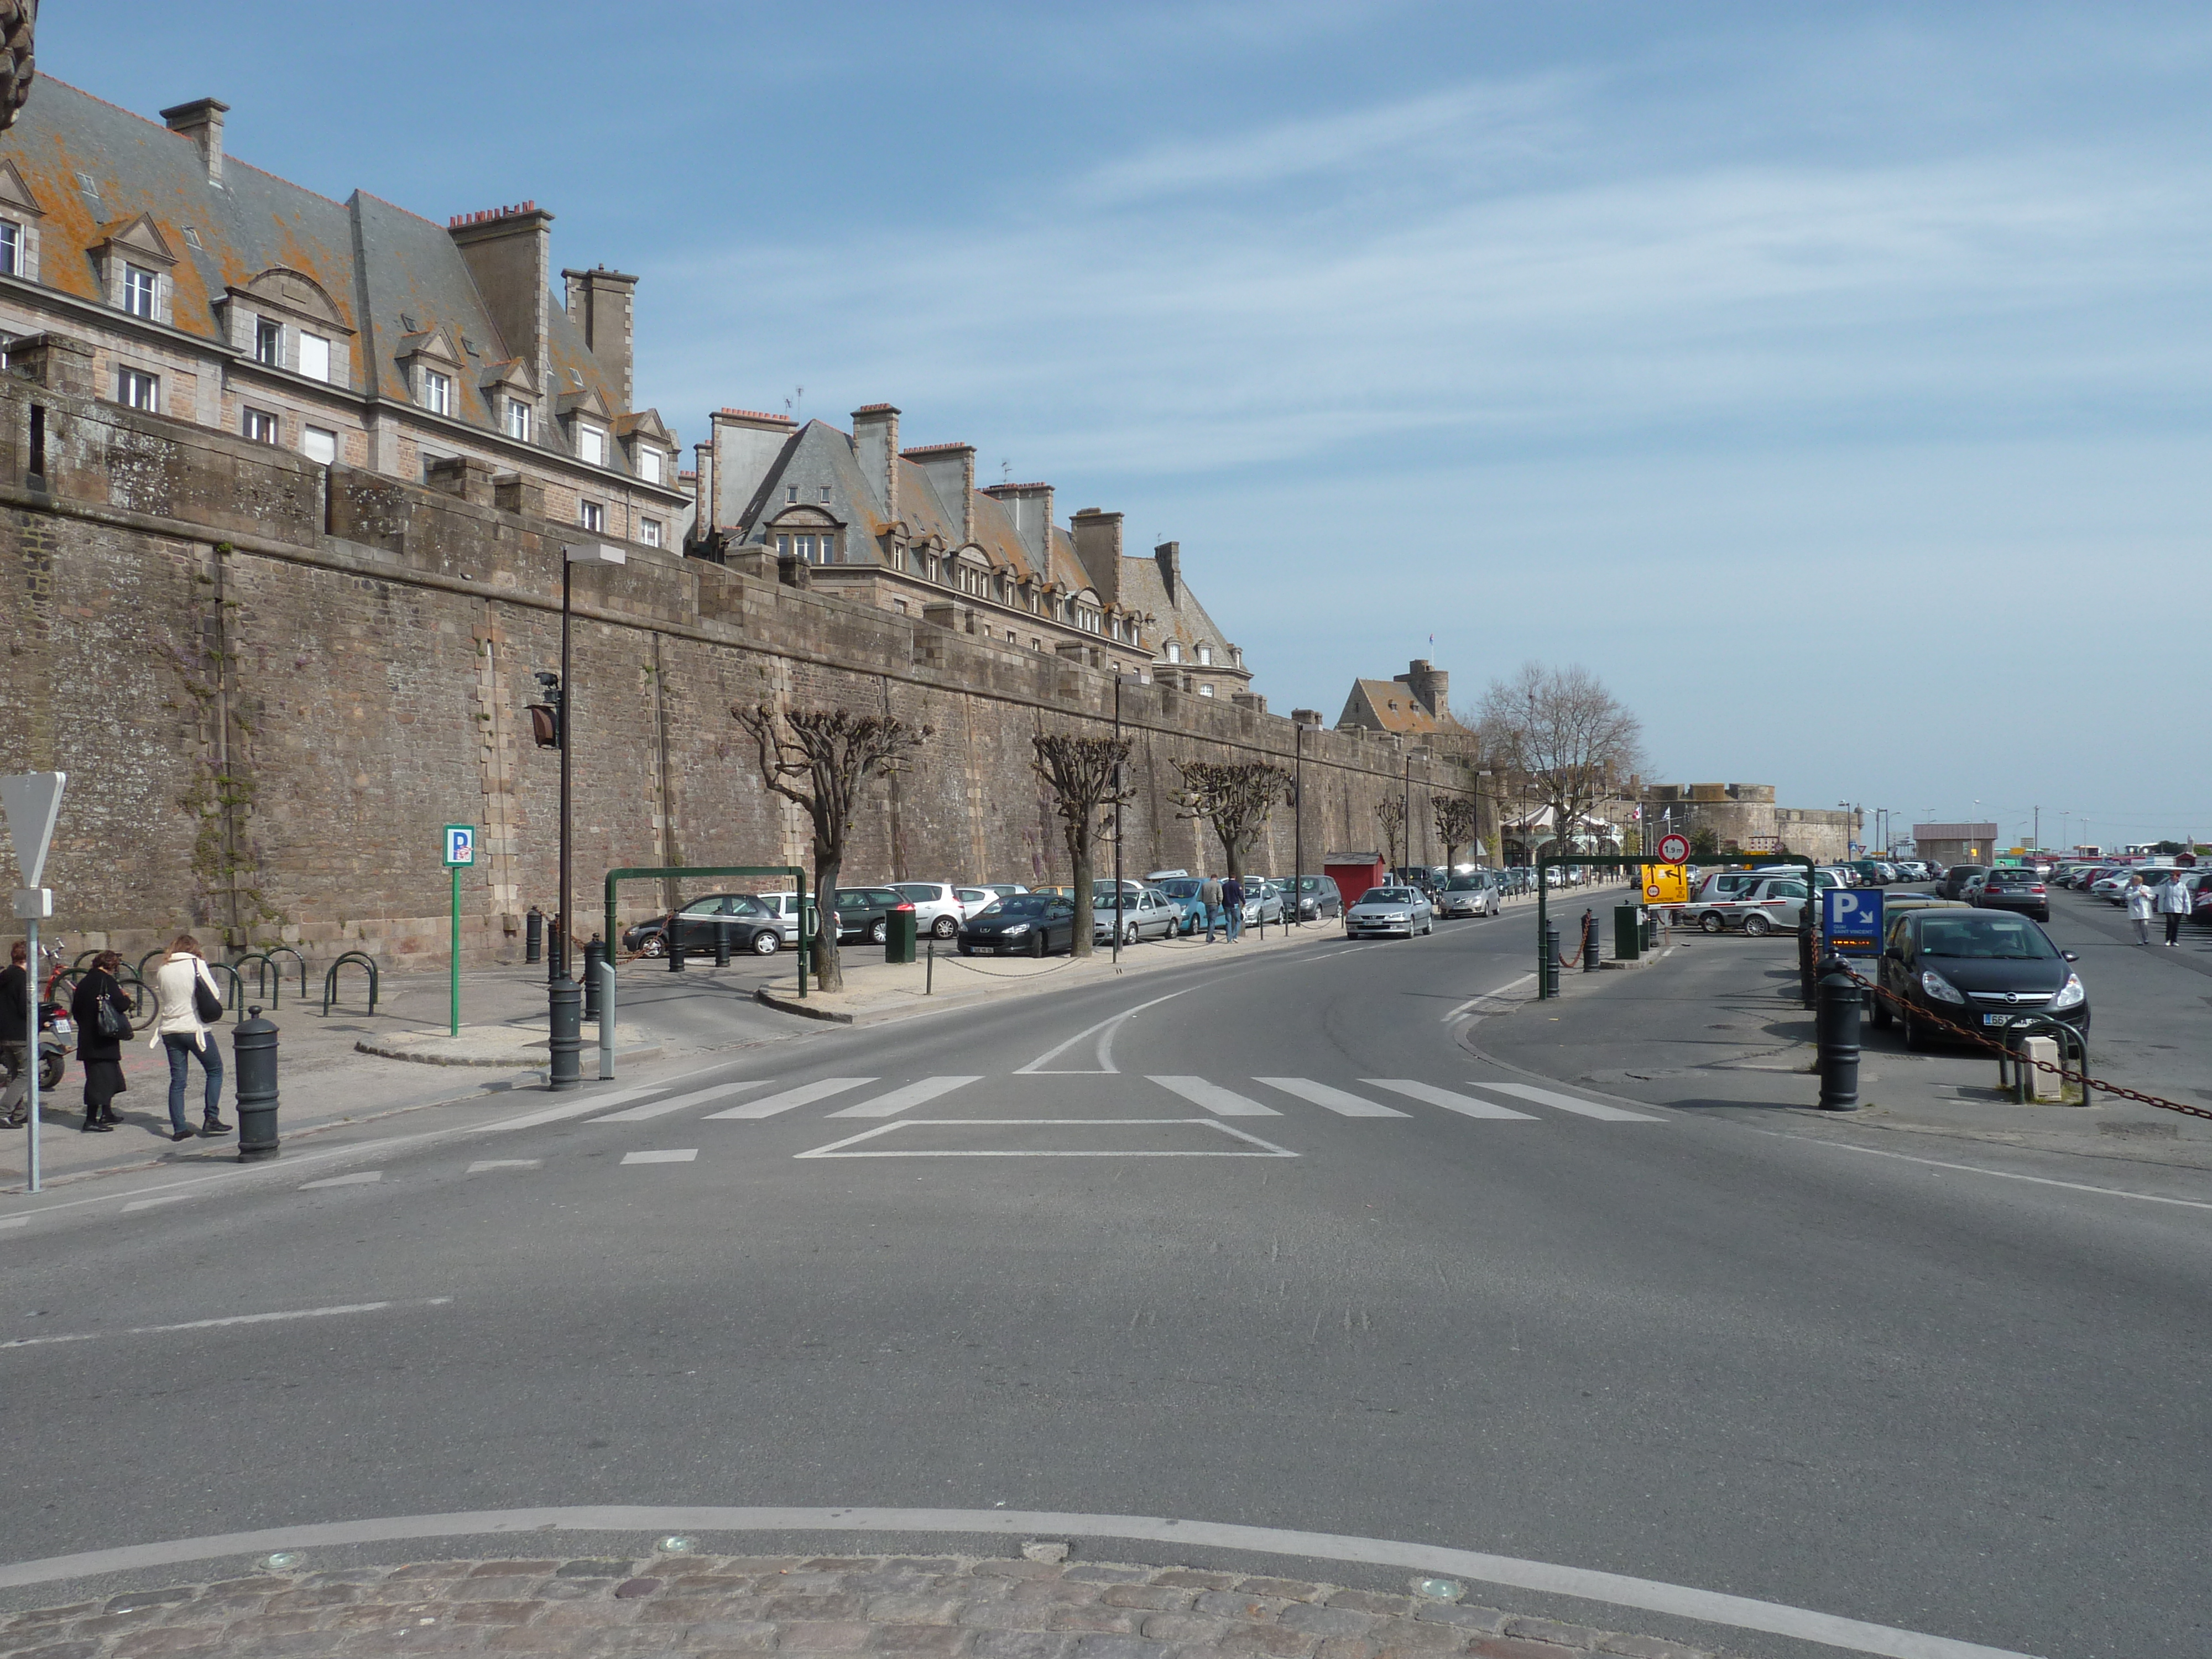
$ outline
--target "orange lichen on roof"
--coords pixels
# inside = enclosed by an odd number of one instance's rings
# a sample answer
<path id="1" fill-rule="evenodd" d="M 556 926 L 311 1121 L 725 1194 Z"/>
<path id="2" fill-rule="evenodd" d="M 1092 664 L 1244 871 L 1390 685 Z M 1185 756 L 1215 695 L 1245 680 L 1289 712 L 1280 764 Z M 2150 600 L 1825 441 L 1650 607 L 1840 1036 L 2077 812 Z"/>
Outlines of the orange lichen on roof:
<path id="1" fill-rule="evenodd" d="M 956 441 L 904 448 L 900 452 L 902 455 L 909 457 L 973 449 L 973 445 Z"/>
<path id="2" fill-rule="evenodd" d="M 718 411 L 722 415 L 740 418 L 773 422 L 794 426 L 798 423 L 792 416 L 763 411 L 744 410 L 724 406 Z"/>

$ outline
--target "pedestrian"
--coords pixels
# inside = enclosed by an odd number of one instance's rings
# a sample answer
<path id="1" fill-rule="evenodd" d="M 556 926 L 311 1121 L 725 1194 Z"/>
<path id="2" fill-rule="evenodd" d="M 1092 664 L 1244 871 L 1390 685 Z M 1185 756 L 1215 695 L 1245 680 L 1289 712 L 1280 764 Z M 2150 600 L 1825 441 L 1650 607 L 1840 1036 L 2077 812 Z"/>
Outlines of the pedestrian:
<path id="1" fill-rule="evenodd" d="M 108 1133 L 121 1121 L 112 1106 L 113 1097 L 128 1088 L 120 1063 L 123 1040 L 130 1035 L 131 1001 L 116 976 L 121 962 L 117 951 L 102 951 L 77 986 L 71 1000 L 70 1013 L 77 1031 L 77 1053 L 84 1070 L 85 1133 Z"/>
<path id="2" fill-rule="evenodd" d="M 2176 867 L 2155 890 L 2156 906 L 2165 922 L 2165 944 L 2171 948 L 2178 948 L 2180 922 L 2190 915 L 2192 905 L 2191 893 L 2184 880 L 2189 872 Z"/>
<path id="3" fill-rule="evenodd" d="M 1206 944 L 1213 944 L 1223 899 L 1223 884 L 1218 878 L 1209 876 L 1202 882 L 1199 895 L 1201 905 L 1206 913 Z"/>
<path id="4" fill-rule="evenodd" d="M 170 1073 L 168 1103 L 173 1142 L 191 1139 L 185 1104 L 190 1059 L 197 1054 L 204 1074 L 204 1120 L 200 1133 L 209 1138 L 230 1133 L 232 1127 L 220 1120 L 218 1111 L 223 1074 L 219 1043 L 209 1036 L 214 1019 L 204 1018 L 198 992 L 204 988 L 214 1018 L 220 1018 L 222 1001 L 211 973 L 191 935 L 179 934 L 155 973 L 159 1009 L 152 1046 L 165 1049 Z"/>
<path id="5" fill-rule="evenodd" d="M 2151 889 L 2143 883 L 2139 874 L 2130 874 L 2126 894 L 2126 909 L 2134 927 L 2136 945 L 2147 947 L 2150 942 L 2151 918 L 2154 912 L 2154 901 Z"/>
<path id="6" fill-rule="evenodd" d="M 8 1072 L 4 1091 L 0 1091 L 0 1127 L 20 1128 L 28 1123 L 27 1098 L 31 1079 L 31 1041 L 27 1032 L 28 1018 L 27 1003 L 29 983 L 27 943 L 19 939 L 12 944 L 9 968 L 0 971 L 0 1063 Z"/>
<path id="7" fill-rule="evenodd" d="M 1233 873 L 1222 882 L 1222 892 L 1227 939 L 1230 943 L 1237 943 L 1241 934 L 1244 890 L 1238 878 Z"/>

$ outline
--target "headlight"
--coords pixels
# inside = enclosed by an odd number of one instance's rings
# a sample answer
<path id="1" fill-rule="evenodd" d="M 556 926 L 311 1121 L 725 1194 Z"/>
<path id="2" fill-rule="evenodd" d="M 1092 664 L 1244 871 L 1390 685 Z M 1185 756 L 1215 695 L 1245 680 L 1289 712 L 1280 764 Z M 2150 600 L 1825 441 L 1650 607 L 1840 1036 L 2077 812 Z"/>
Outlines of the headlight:
<path id="1" fill-rule="evenodd" d="M 1002 936 L 1012 937 L 1025 934 L 1029 930 L 1029 924 L 1017 924 L 1002 929 Z"/>
<path id="2" fill-rule="evenodd" d="M 2086 989 L 2077 974 L 2069 973 L 2064 984 L 2054 998 L 2050 1006 L 2053 1010 L 2076 1006 L 2086 1000 Z"/>
<path id="3" fill-rule="evenodd" d="M 1926 995 L 1941 1001 L 1963 1005 L 1966 1000 L 1960 992 L 1942 975 L 1931 970 L 1924 970 L 1921 976 L 1922 989 Z"/>

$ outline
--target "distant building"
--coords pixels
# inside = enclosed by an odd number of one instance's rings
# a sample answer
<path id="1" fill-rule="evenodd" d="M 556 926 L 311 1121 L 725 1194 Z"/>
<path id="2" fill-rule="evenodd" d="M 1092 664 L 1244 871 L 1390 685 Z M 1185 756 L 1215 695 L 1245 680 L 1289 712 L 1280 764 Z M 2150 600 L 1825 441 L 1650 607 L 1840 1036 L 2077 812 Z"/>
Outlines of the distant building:
<path id="1" fill-rule="evenodd" d="M 1995 850 L 2000 827 L 1994 823 L 1936 823 L 1915 825 L 1912 830 L 1915 856 L 1948 865 L 1956 863 L 1990 864 Z"/>
<path id="2" fill-rule="evenodd" d="M 1336 723 L 1338 730 L 1365 730 L 1401 736 L 1419 745 L 1461 754 L 1472 753 L 1476 745 L 1475 733 L 1458 722 L 1449 706 L 1449 672 L 1437 669 L 1427 659 L 1413 659 L 1407 672 L 1389 680 L 1356 678 Z"/>
<path id="3" fill-rule="evenodd" d="M 631 409 L 634 277 L 603 268 L 559 271 L 562 301 L 556 301 L 548 212 L 530 203 L 434 222 L 359 191 L 337 203 L 224 154 L 225 103 L 204 98 L 164 110 L 162 126 L 44 76 L 35 97 L 0 142 L 0 344 L 51 385 L 283 448 L 319 462 L 368 470 L 647 545 L 674 545 L 686 499 L 675 485 L 678 443 L 654 411 Z"/>
<path id="4" fill-rule="evenodd" d="M 1850 809 L 1793 809 L 1776 805 L 1774 786 L 1754 784 L 1643 785 L 1640 793 L 1644 848 L 1655 851 L 1658 839 L 1671 831 L 1698 840 L 1700 831 L 1709 831 L 1722 853 L 1785 852 L 1808 855 L 1824 864 L 1848 859 L 1858 837 L 1858 816 Z"/>

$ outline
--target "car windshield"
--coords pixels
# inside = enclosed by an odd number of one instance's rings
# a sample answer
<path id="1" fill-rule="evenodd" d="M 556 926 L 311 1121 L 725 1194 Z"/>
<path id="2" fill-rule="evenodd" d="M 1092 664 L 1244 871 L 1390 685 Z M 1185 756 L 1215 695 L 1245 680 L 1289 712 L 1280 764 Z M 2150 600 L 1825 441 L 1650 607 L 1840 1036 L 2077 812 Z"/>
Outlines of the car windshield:
<path id="1" fill-rule="evenodd" d="M 1488 885 L 1488 878 L 1484 875 L 1472 875 L 1456 876 L 1451 878 L 1446 885 L 1446 890 L 1450 891 L 1480 890 Z"/>
<path id="2" fill-rule="evenodd" d="M 2052 959 L 2058 954 L 2045 935 L 2033 923 L 2008 915 L 1974 915 L 1945 913 L 1922 924 L 1919 937 L 1922 952 L 1927 956 L 1961 958 L 2011 960 Z"/>
<path id="3" fill-rule="evenodd" d="M 1004 896 L 992 910 L 994 915 L 1010 917 L 1034 917 L 1043 915 L 1050 897 L 1043 894 L 1024 893 Z"/>
<path id="4" fill-rule="evenodd" d="M 1180 878 L 1162 882 L 1161 890 L 1173 897 L 1188 898 L 1197 896 L 1202 884 L 1199 880 L 1189 878 Z"/>
<path id="5" fill-rule="evenodd" d="M 1411 890 L 1402 887 L 1370 889 L 1362 898 L 1360 903 L 1411 903 L 1413 896 Z"/>

